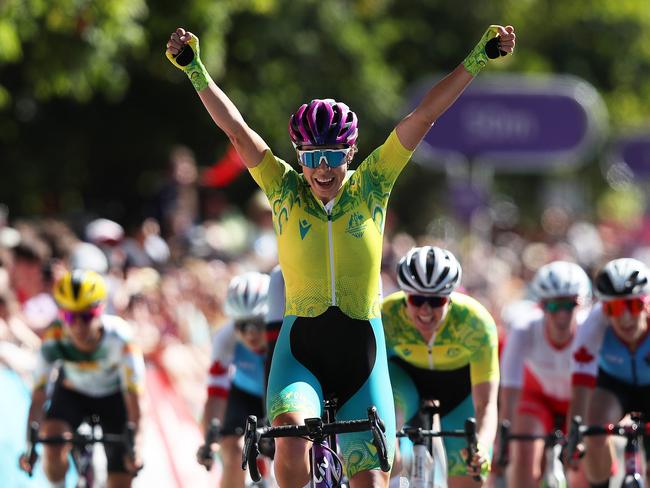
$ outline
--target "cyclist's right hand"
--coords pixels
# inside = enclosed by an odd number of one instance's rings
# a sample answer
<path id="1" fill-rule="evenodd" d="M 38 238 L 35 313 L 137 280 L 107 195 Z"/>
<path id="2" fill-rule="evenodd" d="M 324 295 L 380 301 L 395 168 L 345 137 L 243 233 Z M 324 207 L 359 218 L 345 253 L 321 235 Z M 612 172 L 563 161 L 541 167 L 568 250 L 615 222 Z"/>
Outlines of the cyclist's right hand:
<path id="1" fill-rule="evenodd" d="M 19 468 L 31 476 L 32 475 L 33 467 L 27 453 L 22 453 L 19 458 L 18 462 L 19 466 Z"/>
<path id="2" fill-rule="evenodd" d="M 206 445 L 204 444 L 199 447 L 196 454 L 197 462 L 204 467 L 209 471 L 212 467 L 214 463 L 214 455 L 218 449 L 218 444 Z M 217 447 L 217 449 L 214 448 Z"/>
<path id="3" fill-rule="evenodd" d="M 166 56 L 172 64 L 183 71 L 187 71 L 192 66 L 199 62 L 200 56 L 199 39 L 195 35 L 179 26 L 171 35 L 166 47 Z"/>

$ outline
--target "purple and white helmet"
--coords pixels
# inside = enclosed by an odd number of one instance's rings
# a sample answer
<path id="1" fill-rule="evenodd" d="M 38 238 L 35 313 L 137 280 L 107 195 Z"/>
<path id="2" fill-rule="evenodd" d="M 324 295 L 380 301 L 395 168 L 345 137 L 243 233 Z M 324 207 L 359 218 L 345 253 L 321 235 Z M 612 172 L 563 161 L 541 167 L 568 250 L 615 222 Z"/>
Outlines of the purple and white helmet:
<path id="1" fill-rule="evenodd" d="M 304 104 L 290 117 L 289 126 L 289 133 L 291 140 L 295 146 L 309 145 L 320 146 L 344 144 L 351 146 L 355 144 L 358 134 L 358 123 L 356 114 L 345 104 L 331 99 L 314 99 L 308 104 Z"/>

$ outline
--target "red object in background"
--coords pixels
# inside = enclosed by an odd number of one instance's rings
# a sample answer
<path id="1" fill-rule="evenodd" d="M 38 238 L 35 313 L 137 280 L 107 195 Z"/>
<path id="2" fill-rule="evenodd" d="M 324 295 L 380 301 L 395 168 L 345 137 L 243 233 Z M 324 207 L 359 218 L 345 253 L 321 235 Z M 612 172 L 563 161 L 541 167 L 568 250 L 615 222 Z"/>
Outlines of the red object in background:
<path id="1" fill-rule="evenodd" d="M 204 186 L 220 188 L 227 186 L 241 173 L 246 169 L 234 146 L 230 145 L 222 158 L 204 171 L 201 177 L 201 184 Z"/>

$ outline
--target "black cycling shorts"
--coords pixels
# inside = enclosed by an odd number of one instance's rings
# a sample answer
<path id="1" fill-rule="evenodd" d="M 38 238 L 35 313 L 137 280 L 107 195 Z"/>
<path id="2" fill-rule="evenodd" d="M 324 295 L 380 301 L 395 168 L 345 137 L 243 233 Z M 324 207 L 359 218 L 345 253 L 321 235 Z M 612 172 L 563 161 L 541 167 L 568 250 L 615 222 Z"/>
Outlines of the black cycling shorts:
<path id="1" fill-rule="evenodd" d="M 127 413 L 123 395 L 121 391 L 107 396 L 97 397 L 92 397 L 67 388 L 62 385 L 61 381 L 57 381 L 54 388 L 48 407 L 45 412 L 45 418 L 49 420 L 62 420 L 70 426 L 71 431 L 75 431 L 83 421 L 94 415 L 98 417 L 103 433 L 120 434 L 124 432 L 127 420 Z M 107 472 L 127 472 L 124 463 L 124 459 L 126 452 L 124 446 L 120 444 L 104 444 L 107 460 Z"/>
<path id="2" fill-rule="evenodd" d="M 264 416 L 264 401 L 261 396 L 253 395 L 233 385 L 232 385 L 227 398 L 227 404 L 222 431 L 222 435 L 234 435 L 239 436 L 243 435 L 245 429 L 247 417 L 254 414 L 260 421 Z"/>

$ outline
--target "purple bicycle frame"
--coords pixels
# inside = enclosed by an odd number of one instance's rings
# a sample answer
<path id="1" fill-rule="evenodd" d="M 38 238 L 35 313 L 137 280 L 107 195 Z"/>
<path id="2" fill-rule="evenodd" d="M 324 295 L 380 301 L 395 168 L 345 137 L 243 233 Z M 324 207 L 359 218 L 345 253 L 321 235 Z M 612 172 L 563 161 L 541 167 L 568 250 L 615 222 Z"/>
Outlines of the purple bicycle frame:
<path id="1" fill-rule="evenodd" d="M 313 488 L 339 488 L 342 481 L 342 468 L 340 463 L 334 461 L 333 454 L 327 447 L 326 439 L 322 444 L 312 443 L 310 460 L 312 476 L 309 486 Z"/>

